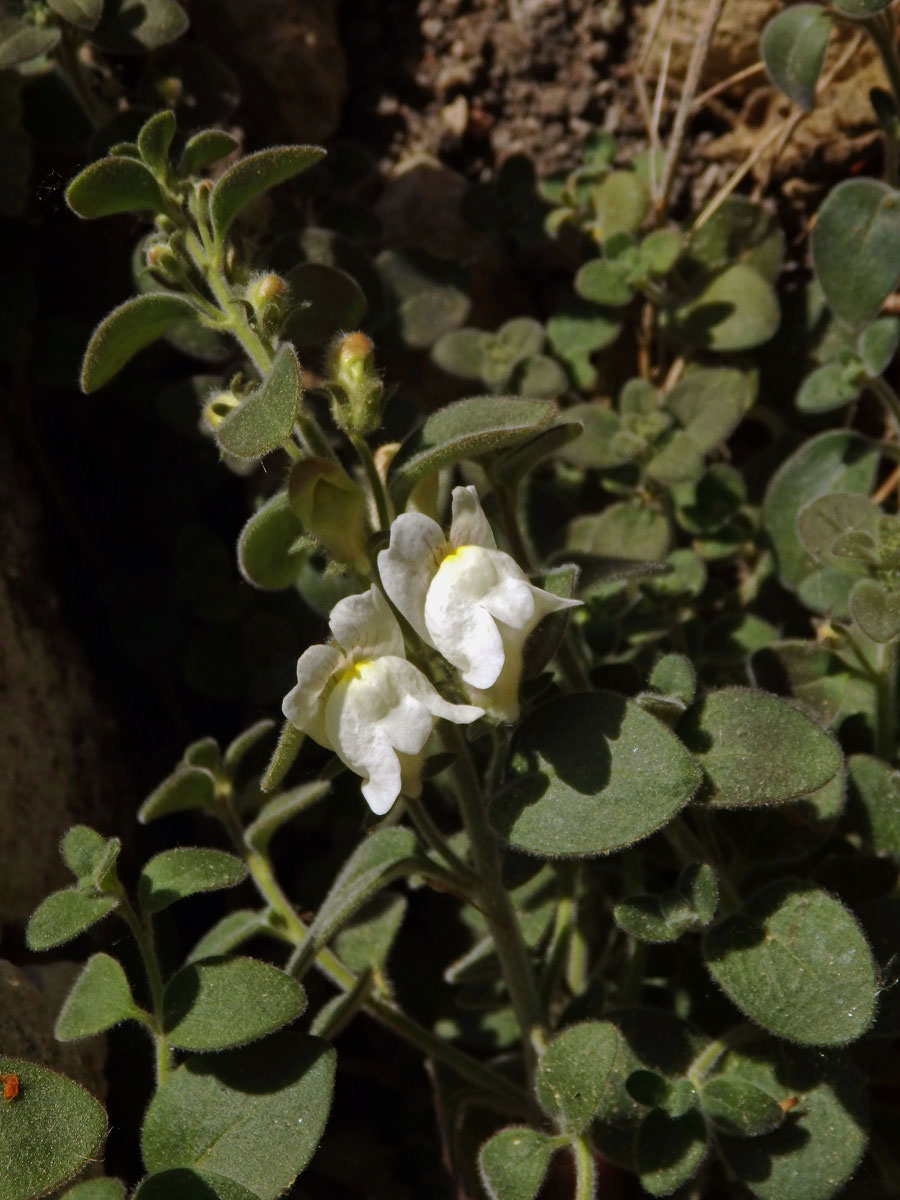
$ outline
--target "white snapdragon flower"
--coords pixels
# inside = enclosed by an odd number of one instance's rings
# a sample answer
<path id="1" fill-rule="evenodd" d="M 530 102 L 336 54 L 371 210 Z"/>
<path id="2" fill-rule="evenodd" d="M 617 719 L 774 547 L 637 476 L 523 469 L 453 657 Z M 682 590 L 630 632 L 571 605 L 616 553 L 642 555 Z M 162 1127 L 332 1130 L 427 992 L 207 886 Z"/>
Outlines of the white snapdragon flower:
<path id="1" fill-rule="evenodd" d="M 444 700 L 418 668 L 406 660 L 402 631 L 382 594 L 373 586 L 368 592 L 347 597 L 335 604 L 328 622 L 337 645 L 318 645 L 308 648 L 297 662 L 297 684 L 283 700 L 283 712 L 290 724 L 333 752 L 363 780 L 362 793 L 371 809 L 379 816 L 389 811 L 401 791 L 415 798 L 421 791 L 422 752 L 437 716 L 463 725 L 484 715 L 480 707 L 453 704 Z"/>
<path id="2" fill-rule="evenodd" d="M 392 523 L 389 547 L 378 554 L 379 574 L 388 597 L 421 637 L 459 670 L 473 700 L 502 720 L 513 721 L 518 715 L 518 691 L 522 668 L 522 651 L 526 638 L 545 615 L 578 605 L 579 601 L 559 598 L 531 584 L 513 557 L 498 549 L 474 487 L 455 487 L 452 494 L 452 520 L 449 538 L 435 521 L 419 513 L 404 513 Z"/>

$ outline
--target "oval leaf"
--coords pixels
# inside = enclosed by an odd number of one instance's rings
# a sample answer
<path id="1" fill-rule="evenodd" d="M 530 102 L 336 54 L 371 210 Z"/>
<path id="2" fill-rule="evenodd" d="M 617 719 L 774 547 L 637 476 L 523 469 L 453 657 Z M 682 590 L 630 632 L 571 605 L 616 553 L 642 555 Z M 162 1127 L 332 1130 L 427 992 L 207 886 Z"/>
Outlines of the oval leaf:
<path id="1" fill-rule="evenodd" d="M 533 1200 L 542 1183 L 554 1149 L 553 1140 L 546 1135 L 524 1126 L 515 1126 L 499 1131 L 483 1145 L 479 1154 L 479 1167 L 482 1180 L 491 1200 Z"/>
<path id="2" fill-rule="evenodd" d="M 779 697 L 746 688 L 730 688 L 711 693 L 688 711 L 676 727 L 679 736 L 703 768 L 704 780 L 699 797 L 719 806 L 779 804 L 810 794 L 830 781 L 842 768 L 842 755 L 835 739 L 798 709 Z"/>
<path id="3" fill-rule="evenodd" d="M 187 30 L 189 23 L 186 13 L 177 0 L 105 0 L 103 18 L 93 33 L 91 41 L 106 51 L 141 54 L 158 48 L 180 37 Z"/>
<path id="4" fill-rule="evenodd" d="M 219 425 L 216 435 L 218 443 L 222 449 L 238 458 L 256 459 L 281 446 L 291 433 L 299 411 L 303 391 L 298 361 L 293 347 L 285 342 L 278 350 L 269 372 L 258 388 Z"/>
<path id="5" fill-rule="evenodd" d="M 288 1031 L 279 1033 L 252 1047 L 209 1057 L 192 1056 L 171 1074 L 149 1104 L 142 1131 L 142 1149 L 145 1165 L 152 1174 L 181 1166 L 223 1175 L 248 1189 L 262 1200 L 273 1200 L 290 1186 L 312 1157 L 326 1124 L 334 1088 L 335 1052 L 324 1040 Z"/>
<path id="6" fill-rule="evenodd" d="M 30 949 L 37 952 L 49 949 L 73 939 L 118 906 L 118 902 L 113 896 L 85 893 L 75 887 L 57 892 L 46 898 L 32 915 L 26 929 L 26 941 Z"/>
<path id="7" fill-rule="evenodd" d="M 755 1084 L 737 1077 L 719 1076 L 710 1080 L 702 1087 L 700 1095 L 701 1106 L 705 1114 L 720 1131 L 736 1136 L 755 1137 L 777 1128 L 784 1120 L 785 1112 L 777 1100 Z"/>
<path id="8" fill-rule="evenodd" d="M 836 900 L 823 891 L 796 881 L 782 881 L 760 891 L 742 915 L 729 917 L 711 929 L 705 941 L 705 959 L 711 974 L 741 1011 L 775 1035 L 800 1043 L 822 1046 L 842 1045 L 863 1035 L 873 1020 L 878 975 L 870 949 L 854 917 Z"/>
<path id="9" fill-rule="evenodd" d="M 147 1176 L 133 1194 L 132 1200 L 188 1200 L 259 1200 L 258 1194 L 250 1191 L 242 1185 L 226 1177 L 205 1171 L 199 1171 L 187 1168 L 178 1168 Z"/>
<path id="10" fill-rule="evenodd" d="M 272 965 L 247 957 L 217 957 L 193 962 L 176 973 L 166 987 L 163 1004 L 165 1029 L 171 1044 L 180 1049 L 195 1051 L 218 1051 L 258 1040 L 292 1021 L 304 1011 L 306 1004 L 305 991 L 290 976 Z"/>
<path id="11" fill-rule="evenodd" d="M 163 199 L 158 183 L 148 168 L 141 162 L 129 157 L 110 156 L 94 162 L 72 180 L 65 193 L 67 202 L 74 212 L 82 218 L 91 219 L 126 212 L 144 211 L 161 212 L 164 208 Z"/>
<path id="12" fill-rule="evenodd" d="M 606 1022 L 590 1021 L 568 1027 L 555 1037 L 541 1059 L 535 1085 L 538 1099 L 545 1112 L 556 1122 L 561 1132 L 578 1135 L 585 1129 L 597 1111 L 616 1058 L 619 1038 L 615 1026 Z"/>
<path id="13" fill-rule="evenodd" d="M 157 913 L 179 900 L 196 893 L 232 887 L 242 882 L 247 876 L 247 866 L 234 855 L 215 849 L 182 847 L 158 854 L 146 864 L 138 880 L 138 897 L 142 910 L 147 913 Z"/>
<path id="14" fill-rule="evenodd" d="M 61 31 L 53 26 L 40 27 L 29 22 L 6 18 L 0 26 L 0 70 L 8 69 L 50 53 L 60 41 Z"/>
<path id="15" fill-rule="evenodd" d="M 290 506 L 287 490 L 274 494 L 247 522 L 240 532 L 237 549 L 239 570 L 248 583 L 267 590 L 280 590 L 291 586 L 295 581 L 308 555 L 308 548 L 304 545 L 296 546 L 305 529 Z"/>
<path id="16" fill-rule="evenodd" d="M 112 379 L 138 352 L 166 334 L 169 329 L 180 321 L 197 315 L 193 305 L 183 297 L 173 294 L 154 292 L 129 299 L 106 316 L 93 332 L 82 362 L 80 381 L 83 392 L 88 393 L 94 392 Z"/>
<path id="17" fill-rule="evenodd" d="M 136 1015 L 136 1009 L 125 972 L 117 960 L 104 953 L 97 953 L 88 960 L 69 993 L 58 1016 L 54 1031 L 56 1038 L 62 1042 L 92 1036 Z"/>
<path id="18" fill-rule="evenodd" d="M 765 27 L 761 41 L 761 53 L 767 70 L 774 84 L 796 104 L 808 110 L 814 106 L 816 87 L 822 68 L 834 20 L 824 8 L 817 4 L 800 4 L 776 15 Z"/>
<path id="19" fill-rule="evenodd" d="M 543 856 L 573 856 L 607 854 L 647 836 L 668 822 L 690 798 L 700 782 L 700 772 L 686 750 L 663 724 L 632 702 L 609 691 L 563 697 L 537 710 L 522 723 L 513 742 L 511 763 L 514 779 L 491 803 L 491 820 L 495 828 L 517 848 Z"/>
<path id="20" fill-rule="evenodd" d="M 215 801 L 216 782 L 210 770 L 191 765 L 179 768 L 171 775 L 148 797 L 139 810 L 138 819 L 142 823 L 176 812 L 212 807 Z"/>
<path id="21" fill-rule="evenodd" d="M 850 608 L 853 618 L 866 636 L 876 643 L 884 644 L 894 641 L 900 632 L 900 591 L 890 588 L 875 580 L 862 578 L 855 586 L 850 597 Z"/>
<path id="22" fill-rule="evenodd" d="M 694 1176 L 708 1153 L 706 1125 L 701 1114 L 695 1108 L 675 1118 L 660 1109 L 654 1109 L 644 1119 L 639 1127 L 635 1147 L 635 1164 L 641 1184 L 651 1196 L 668 1196 Z"/>
<path id="23" fill-rule="evenodd" d="M 96 1154 L 107 1128 L 106 1114 L 102 1106 L 79 1084 L 47 1068 L 27 1061 L 0 1057 L 0 1073 L 18 1075 L 20 1091 L 14 1100 L 0 1103 L 0 1163 L 4 1164 L 0 1177 L 0 1200 L 32 1200 L 63 1184 L 81 1171 Z"/>
<path id="24" fill-rule="evenodd" d="M 119 1180 L 111 1178 L 97 1178 L 77 1184 L 65 1192 L 61 1200 L 123 1200 L 125 1193 L 125 1187 Z"/>
<path id="25" fill-rule="evenodd" d="M 858 821 L 867 844 L 874 851 L 896 856 L 900 855 L 900 773 L 886 762 L 869 755 L 853 755 L 848 760 L 848 767 Z"/>
<path id="26" fill-rule="evenodd" d="M 47 0 L 49 7 L 66 21 L 82 29 L 91 30 L 96 26 L 102 14 L 103 6 L 103 0 Z"/>
<path id="27" fill-rule="evenodd" d="M 284 181 L 304 171 L 324 157 L 325 151 L 317 146 L 300 145 L 272 147 L 244 157 L 223 173 L 210 193 L 210 215 L 216 238 L 221 240 L 240 211 L 262 194 Z"/>
<path id="28" fill-rule="evenodd" d="M 859 327 L 876 316 L 883 302 L 894 289 L 900 277 L 900 192 L 875 179 L 849 179 L 839 184 L 831 190 L 820 208 L 812 231 L 811 246 L 814 269 L 830 306 L 837 315 L 854 327 Z"/>
<path id="29" fill-rule="evenodd" d="M 191 137 L 184 146 L 178 165 L 179 174 L 184 178 L 193 175 L 230 154 L 239 147 L 239 141 L 232 135 L 220 129 L 207 129 L 199 132 Z"/>
<path id="30" fill-rule="evenodd" d="M 769 340 L 777 331 L 780 321 L 780 308 L 772 285 L 753 267 L 745 263 L 737 263 L 727 268 L 712 281 L 698 297 L 674 312 L 674 325 L 679 334 L 692 345 L 718 352 L 731 352 L 753 348 Z"/>

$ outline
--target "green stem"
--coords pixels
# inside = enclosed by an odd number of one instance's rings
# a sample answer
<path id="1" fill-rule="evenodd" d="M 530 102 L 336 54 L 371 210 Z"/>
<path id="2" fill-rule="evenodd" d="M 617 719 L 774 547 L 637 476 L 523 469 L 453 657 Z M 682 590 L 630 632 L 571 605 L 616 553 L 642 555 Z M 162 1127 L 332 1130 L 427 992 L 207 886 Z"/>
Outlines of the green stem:
<path id="1" fill-rule="evenodd" d="M 78 53 L 78 44 L 72 39 L 65 26 L 56 53 L 57 64 L 89 120 L 95 129 L 107 123 L 112 115 L 101 99 L 95 94 L 88 75 Z"/>
<path id="2" fill-rule="evenodd" d="M 545 1019 L 532 968 L 515 911 L 502 880 L 501 860 L 496 836 L 487 819 L 485 797 L 467 745 L 457 726 L 445 722 L 443 734 L 446 748 L 455 755 L 452 769 L 461 812 L 469 841 L 471 854 L 479 880 L 479 893 L 489 921 L 489 929 L 495 945 L 509 996 L 523 1036 L 526 1069 L 530 1091 L 536 1065 L 535 1037 L 540 1038 L 545 1028 Z"/>
<path id="3" fill-rule="evenodd" d="M 351 440 L 367 477 L 376 508 L 379 524 L 379 530 L 386 531 L 391 527 L 391 504 L 383 482 L 379 474 L 369 447 L 363 438 L 358 436 L 352 436 Z"/>
<path id="4" fill-rule="evenodd" d="M 164 987 L 156 953 L 150 917 L 144 922 L 136 913 L 121 885 L 116 893 L 119 903 L 119 912 L 128 925 L 138 947 L 146 974 L 153 1008 L 153 1016 L 149 1026 L 154 1038 L 156 1053 L 156 1068 L 157 1088 L 165 1083 L 172 1066 L 172 1051 L 164 1031 Z"/>
<path id="5" fill-rule="evenodd" d="M 414 825 L 426 845 L 442 858 L 459 877 L 461 887 L 467 891 L 473 882 L 477 882 L 477 877 L 448 844 L 443 834 L 431 819 L 420 799 L 404 796 L 404 802 Z"/>
<path id="6" fill-rule="evenodd" d="M 574 1200 L 594 1200 L 596 1193 L 596 1175 L 594 1154 L 586 1138 L 583 1136 L 572 1140 L 571 1145 L 575 1162 L 576 1182 Z"/>
<path id="7" fill-rule="evenodd" d="M 877 695 L 877 736 L 876 753 L 887 762 L 893 764 L 896 755 L 897 739 L 897 678 L 898 656 L 897 641 L 882 645 L 880 650 Z"/>

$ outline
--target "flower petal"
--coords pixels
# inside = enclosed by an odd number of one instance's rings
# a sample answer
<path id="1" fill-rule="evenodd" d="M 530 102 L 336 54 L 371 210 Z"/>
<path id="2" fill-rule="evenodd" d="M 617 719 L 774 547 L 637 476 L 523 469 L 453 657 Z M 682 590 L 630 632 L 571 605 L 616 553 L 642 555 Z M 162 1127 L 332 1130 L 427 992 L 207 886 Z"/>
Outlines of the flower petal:
<path id="1" fill-rule="evenodd" d="M 380 590 L 373 586 L 366 592 L 346 597 L 334 605 L 329 620 L 329 625 L 336 641 L 347 653 L 368 658 L 377 658 L 387 654 L 405 659 L 405 651 L 402 633 L 395 617 Z"/>
<path id="2" fill-rule="evenodd" d="M 446 539 L 439 525 L 429 517 L 416 513 L 403 513 L 391 525 L 389 546 L 378 554 L 378 568 L 382 584 L 388 597 L 425 642 L 432 644 L 424 619 L 425 600 L 430 584 L 436 573 L 447 545 Z"/>
<path id="3" fill-rule="evenodd" d="M 496 559 L 506 559 L 515 567 L 509 556 L 473 545 L 466 545 L 444 559 L 428 591 L 425 606 L 425 618 L 431 642 L 462 674 L 464 680 L 475 687 L 486 688 L 493 684 L 503 667 L 504 653 L 501 638 L 494 619 L 483 603 L 485 597 L 503 581 L 504 575 L 498 572 Z"/>
<path id="4" fill-rule="evenodd" d="M 344 662 L 344 657 L 335 647 L 316 645 L 307 649 L 298 660 L 297 669 L 298 684 L 285 696 L 282 706 L 283 715 L 296 728 L 327 748 L 332 748 L 325 726 L 323 693 L 335 673 Z"/>
<path id="5" fill-rule="evenodd" d="M 496 542 L 490 525 L 482 509 L 474 486 L 454 487 L 452 494 L 452 517 L 450 537 L 451 545 L 455 548 L 465 545 L 475 545 L 490 549 L 496 549 Z"/>

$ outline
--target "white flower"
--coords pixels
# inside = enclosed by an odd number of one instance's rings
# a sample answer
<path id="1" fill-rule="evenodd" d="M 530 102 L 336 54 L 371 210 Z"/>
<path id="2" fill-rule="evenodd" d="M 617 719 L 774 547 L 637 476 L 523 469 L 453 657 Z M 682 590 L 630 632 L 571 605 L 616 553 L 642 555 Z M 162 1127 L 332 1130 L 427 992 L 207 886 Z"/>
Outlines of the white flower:
<path id="1" fill-rule="evenodd" d="M 503 720 L 514 720 L 518 714 L 518 689 L 522 667 L 522 648 L 527 637 L 545 615 L 580 604 L 574 600 L 561 599 L 531 584 L 514 559 L 496 547 L 494 536 L 479 503 L 474 486 L 454 488 L 452 495 L 452 520 L 449 539 L 435 521 L 419 513 L 404 513 L 392 523 L 389 547 L 377 556 L 381 580 L 388 597 L 421 637 L 458 669 L 474 700 Z"/>
<path id="2" fill-rule="evenodd" d="M 362 792 L 371 809 L 380 816 L 388 811 L 401 791 L 416 798 L 421 790 L 422 752 L 437 716 L 465 725 L 484 715 L 480 707 L 452 704 L 444 700 L 418 668 L 406 660 L 402 633 L 383 595 L 373 586 L 368 592 L 344 598 L 333 607 L 328 623 L 337 645 L 313 645 L 302 654 L 297 665 L 298 685 L 287 694 L 282 705 L 285 717 L 292 725 L 335 753 L 355 773 L 363 778 Z"/>

